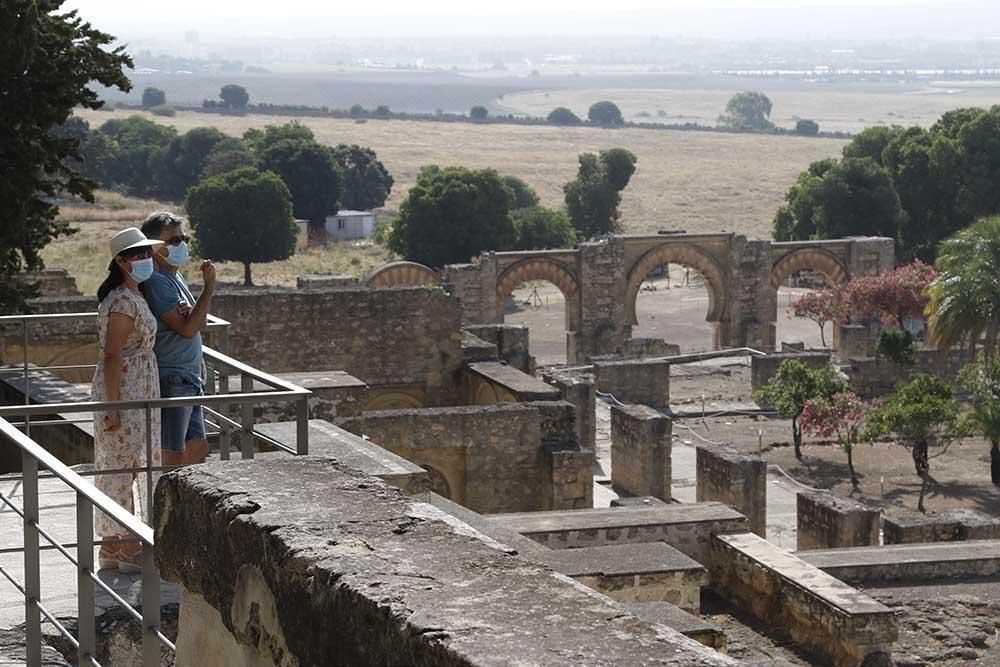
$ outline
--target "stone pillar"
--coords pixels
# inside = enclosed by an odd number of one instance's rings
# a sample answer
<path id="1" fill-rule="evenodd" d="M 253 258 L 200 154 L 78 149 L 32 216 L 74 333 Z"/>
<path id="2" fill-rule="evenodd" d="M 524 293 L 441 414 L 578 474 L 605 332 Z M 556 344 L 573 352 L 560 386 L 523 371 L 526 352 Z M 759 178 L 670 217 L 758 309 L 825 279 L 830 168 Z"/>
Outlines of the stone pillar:
<path id="1" fill-rule="evenodd" d="M 593 366 L 596 386 L 598 391 L 612 395 L 619 401 L 656 407 L 668 407 L 670 402 L 670 376 L 671 362 L 662 360 L 632 359 L 611 361 L 594 361 Z"/>
<path id="2" fill-rule="evenodd" d="M 718 501 L 728 505 L 748 517 L 751 531 L 766 539 L 766 510 L 767 464 L 764 458 L 743 454 L 729 447 L 698 445 L 696 457 L 696 502 Z"/>
<path id="3" fill-rule="evenodd" d="M 593 374 L 585 373 L 572 373 L 555 371 L 543 372 L 542 378 L 545 382 L 559 389 L 564 400 L 574 405 L 576 413 L 576 432 L 581 449 L 590 451 L 594 450 L 596 439 L 596 399 Z"/>
<path id="4" fill-rule="evenodd" d="M 575 358 L 583 360 L 597 355 L 616 353 L 631 336 L 631 325 L 627 322 L 625 298 L 627 276 L 625 275 L 623 239 L 618 236 L 604 241 L 579 244 L 580 324 L 573 341 Z"/>
<path id="5" fill-rule="evenodd" d="M 801 550 L 870 546 L 878 546 L 881 510 L 829 492 L 798 492 L 797 497 L 797 549 Z"/>
<path id="6" fill-rule="evenodd" d="M 727 287 L 729 295 L 729 305 L 718 331 L 718 347 L 725 348 L 745 346 L 764 351 L 772 351 L 775 346 L 775 322 L 777 314 L 777 292 L 770 284 L 770 241 L 748 241 L 744 236 L 734 236 L 731 245 L 731 254 L 729 282 Z"/>
<path id="7" fill-rule="evenodd" d="M 617 490 L 633 496 L 651 496 L 669 501 L 671 497 L 671 469 L 672 423 L 670 419 L 653 409 L 643 405 L 630 405 L 623 407 L 613 405 L 611 409 L 611 452 L 612 486 Z"/>

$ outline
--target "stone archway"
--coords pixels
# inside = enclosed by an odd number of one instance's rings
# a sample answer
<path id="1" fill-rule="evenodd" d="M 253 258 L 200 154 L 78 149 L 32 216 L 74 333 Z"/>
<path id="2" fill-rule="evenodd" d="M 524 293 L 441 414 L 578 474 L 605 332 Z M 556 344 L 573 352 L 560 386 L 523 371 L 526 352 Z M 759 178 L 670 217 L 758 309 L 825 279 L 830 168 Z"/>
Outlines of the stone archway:
<path id="1" fill-rule="evenodd" d="M 566 266 L 552 259 L 538 258 L 525 258 L 509 266 L 497 277 L 496 304 L 498 320 L 502 322 L 504 318 L 504 304 L 508 296 L 521 284 L 531 281 L 547 281 L 556 286 L 564 296 L 566 306 L 566 332 L 573 332 L 578 329 L 579 319 L 579 285 L 576 277 Z"/>
<path id="2" fill-rule="evenodd" d="M 364 283 L 372 287 L 436 285 L 440 280 L 438 274 L 432 269 L 424 265 L 413 262 L 402 261 L 390 263 L 376 269 L 367 276 Z"/>
<path id="3" fill-rule="evenodd" d="M 629 271 L 626 292 L 626 314 L 628 323 L 633 326 L 638 324 L 636 309 L 636 303 L 641 285 L 652 270 L 661 265 L 671 263 L 690 267 L 700 272 L 704 278 L 709 300 L 709 306 L 706 321 L 717 323 L 721 321 L 728 308 L 728 297 L 724 272 L 715 259 L 706 252 L 688 243 L 665 243 L 650 250 L 640 257 Z"/>
<path id="4" fill-rule="evenodd" d="M 770 276 L 770 284 L 776 290 L 793 274 L 804 269 L 813 269 L 822 274 L 830 286 L 840 285 L 848 281 L 849 271 L 835 255 L 825 250 L 817 248 L 804 248 L 794 250 L 783 256 L 773 264 Z"/>

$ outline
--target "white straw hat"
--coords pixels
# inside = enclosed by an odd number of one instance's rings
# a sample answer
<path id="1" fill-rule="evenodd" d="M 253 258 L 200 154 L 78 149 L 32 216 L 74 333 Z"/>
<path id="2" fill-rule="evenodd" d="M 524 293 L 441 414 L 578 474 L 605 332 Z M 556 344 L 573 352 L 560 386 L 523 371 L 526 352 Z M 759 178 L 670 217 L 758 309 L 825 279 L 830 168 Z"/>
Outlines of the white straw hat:
<path id="1" fill-rule="evenodd" d="M 138 228 L 130 227 L 115 234 L 110 241 L 110 248 L 113 257 L 127 250 L 140 247 L 149 246 L 158 246 L 163 244 L 164 241 L 148 239 Z"/>

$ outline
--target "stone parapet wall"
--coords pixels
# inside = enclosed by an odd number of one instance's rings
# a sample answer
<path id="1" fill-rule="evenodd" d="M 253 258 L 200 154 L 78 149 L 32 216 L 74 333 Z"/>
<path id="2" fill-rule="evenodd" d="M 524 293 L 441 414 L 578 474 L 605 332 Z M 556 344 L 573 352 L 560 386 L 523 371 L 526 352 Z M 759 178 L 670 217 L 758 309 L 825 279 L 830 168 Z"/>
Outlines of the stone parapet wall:
<path id="1" fill-rule="evenodd" d="M 349 288 L 355 288 L 359 286 L 359 282 L 355 277 L 348 275 L 303 275 L 296 278 L 296 287 L 299 289 L 310 289 Z"/>
<path id="2" fill-rule="evenodd" d="M 827 492 L 798 492 L 797 497 L 797 550 L 801 550 L 849 547 L 874 546 L 879 545 L 879 535 L 881 510 L 850 499 Z"/>
<path id="3" fill-rule="evenodd" d="M 878 546 L 804 551 L 796 554 L 801 559 L 846 583 L 882 586 L 889 584 L 908 584 L 925 585 L 930 581 L 997 577 L 1000 573 L 1000 540 L 975 540 L 967 542 L 945 542 L 929 544 L 897 544 Z"/>
<path id="4" fill-rule="evenodd" d="M 369 400 L 369 387 L 362 381 L 346 373 L 339 371 L 295 373 L 286 373 L 279 376 L 284 380 L 309 390 L 313 393 L 308 400 L 308 419 L 317 419 L 337 423 L 360 416 Z M 253 407 L 256 422 L 270 423 L 285 421 L 294 421 L 297 417 L 297 404 L 293 401 L 262 401 Z M 229 392 L 236 393 L 242 390 L 239 376 L 234 376 L 229 379 Z M 270 390 L 264 383 L 255 382 L 252 390 L 260 392 Z"/>
<path id="5" fill-rule="evenodd" d="M 680 354 L 680 346 L 674 343 L 670 343 L 662 339 L 656 338 L 632 338 L 626 341 L 618 356 L 625 359 L 650 358 L 672 356 Z"/>
<path id="6" fill-rule="evenodd" d="M 738 607 L 773 628 L 778 628 L 797 645 L 822 656 L 823 663 L 843 667 L 891 664 L 892 645 L 898 638 L 897 622 L 892 610 L 754 534 L 717 535 L 713 540 L 709 570 L 713 588 Z"/>
<path id="7" fill-rule="evenodd" d="M 1000 540 L 1000 519 L 973 510 L 959 509 L 932 514 L 885 516 L 883 520 L 883 540 L 885 544 L 901 544 L 979 540 Z"/>
<path id="8" fill-rule="evenodd" d="M 548 401 L 560 399 L 560 391 L 539 379 L 527 374 L 512 366 L 498 362 L 478 362 L 467 366 L 462 377 L 462 391 L 464 402 L 470 405 L 489 405 L 513 402 Z"/>
<path id="9" fill-rule="evenodd" d="M 701 502 L 715 501 L 728 505 L 748 518 L 750 530 L 762 537 L 766 537 L 767 515 L 767 463 L 763 458 L 742 453 L 730 447 L 720 446 L 698 445 L 696 453 L 696 501 Z"/>
<path id="10" fill-rule="evenodd" d="M 567 578 L 511 554 L 435 507 L 406 498 L 401 492 L 336 462 L 309 457 L 288 457 L 266 461 L 228 462 L 193 466 L 164 476 L 158 485 L 155 505 L 156 557 L 161 576 L 180 585 L 182 610 L 177 642 L 177 667 L 269 665 L 360 665 L 464 667 L 504 664 L 539 665 L 570 661 L 577 665 L 607 665 L 609 655 L 622 664 L 668 663 L 696 667 L 735 665 L 735 661 L 700 645 L 668 627 L 649 624 Z"/>
<path id="11" fill-rule="evenodd" d="M 667 407 L 670 402 L 670 362 L 652 359 L 633 359 L 613 361 L 595 361 L 592 366 L 597 390 L 612 395 L 619 401 L 626 403 L 641 404 L 653 407 Z"/>
<path id="12" fill-rule="evenodd" d="M 489 324 L 485 325 L 465 325 L 463 329 L 479 338 L 495 345 L 500 359 L 509 365 L 529 375 L 533 375 L 535 371 L 535 358 L 530 354 L 529 345 L 529 328 L 525 325 L 503 324 Z"/>
<path id="13" fill-rule="evenodd" d="M 829 352 L 798 352 L 794 353 L 774 353 L 763 356 L 755 355 L 751 356 L 751 389 L 756 389 L 767 384 L 777 371 L 781 364 L 786 360 L 792 359 L 800 361 L 810 368 L 820 368 L 830 363 L 831 356 Z"/>
<path id="14" fill-rule="evenodd" d="M 971 352 L 967 350 L 943 350 L 921 349 L 915 352 L 915 364 L 911 367 L 903 368 L 887 360 L 870 357 L 862 358 L 851 358 L 846 371 L 853 389 L 863 398 L 874 398 L 890 393 L 898 383 L 907 381 L 918 374 L 925 373 L 938 377 L 950 383 L 954 383 L 961 369 L 973 359 Z"/>
<path id="15" fill-rule="evenodd" d="M 649 407 L 642 405 L 613 406 L 611 408 L 611 475 L 613 488 L 618 492 L 634 496 L 652 496 L 668 502 L 671 498 L 671 480 L 672 422 L 668 417 Z"/>

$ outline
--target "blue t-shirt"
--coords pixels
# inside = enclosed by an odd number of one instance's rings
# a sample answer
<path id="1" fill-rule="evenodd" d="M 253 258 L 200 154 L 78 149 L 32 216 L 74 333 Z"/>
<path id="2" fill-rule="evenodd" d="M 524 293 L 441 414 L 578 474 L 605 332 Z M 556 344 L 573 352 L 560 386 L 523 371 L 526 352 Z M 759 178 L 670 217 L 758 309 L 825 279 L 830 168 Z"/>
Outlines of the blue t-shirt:
<path id="1" fill-rule="evenodd" d="M 186 338 L 173 330 L 163 321 L 162 315 L 176 308 L 181 302 L 187 302 L 193 309 L 196 302 L 182 275 L 178 273 L 171 274 L 157 270 L 142 286 L 145 297 L 152 312 L 157 317 L 157 332 L 154 347 L 160 377 L 177 374 L 198 387 L 202 386 L 201 374 L 202 362 L 202 342 L 200 332 L 196 332 L 192 338 Z"/>

